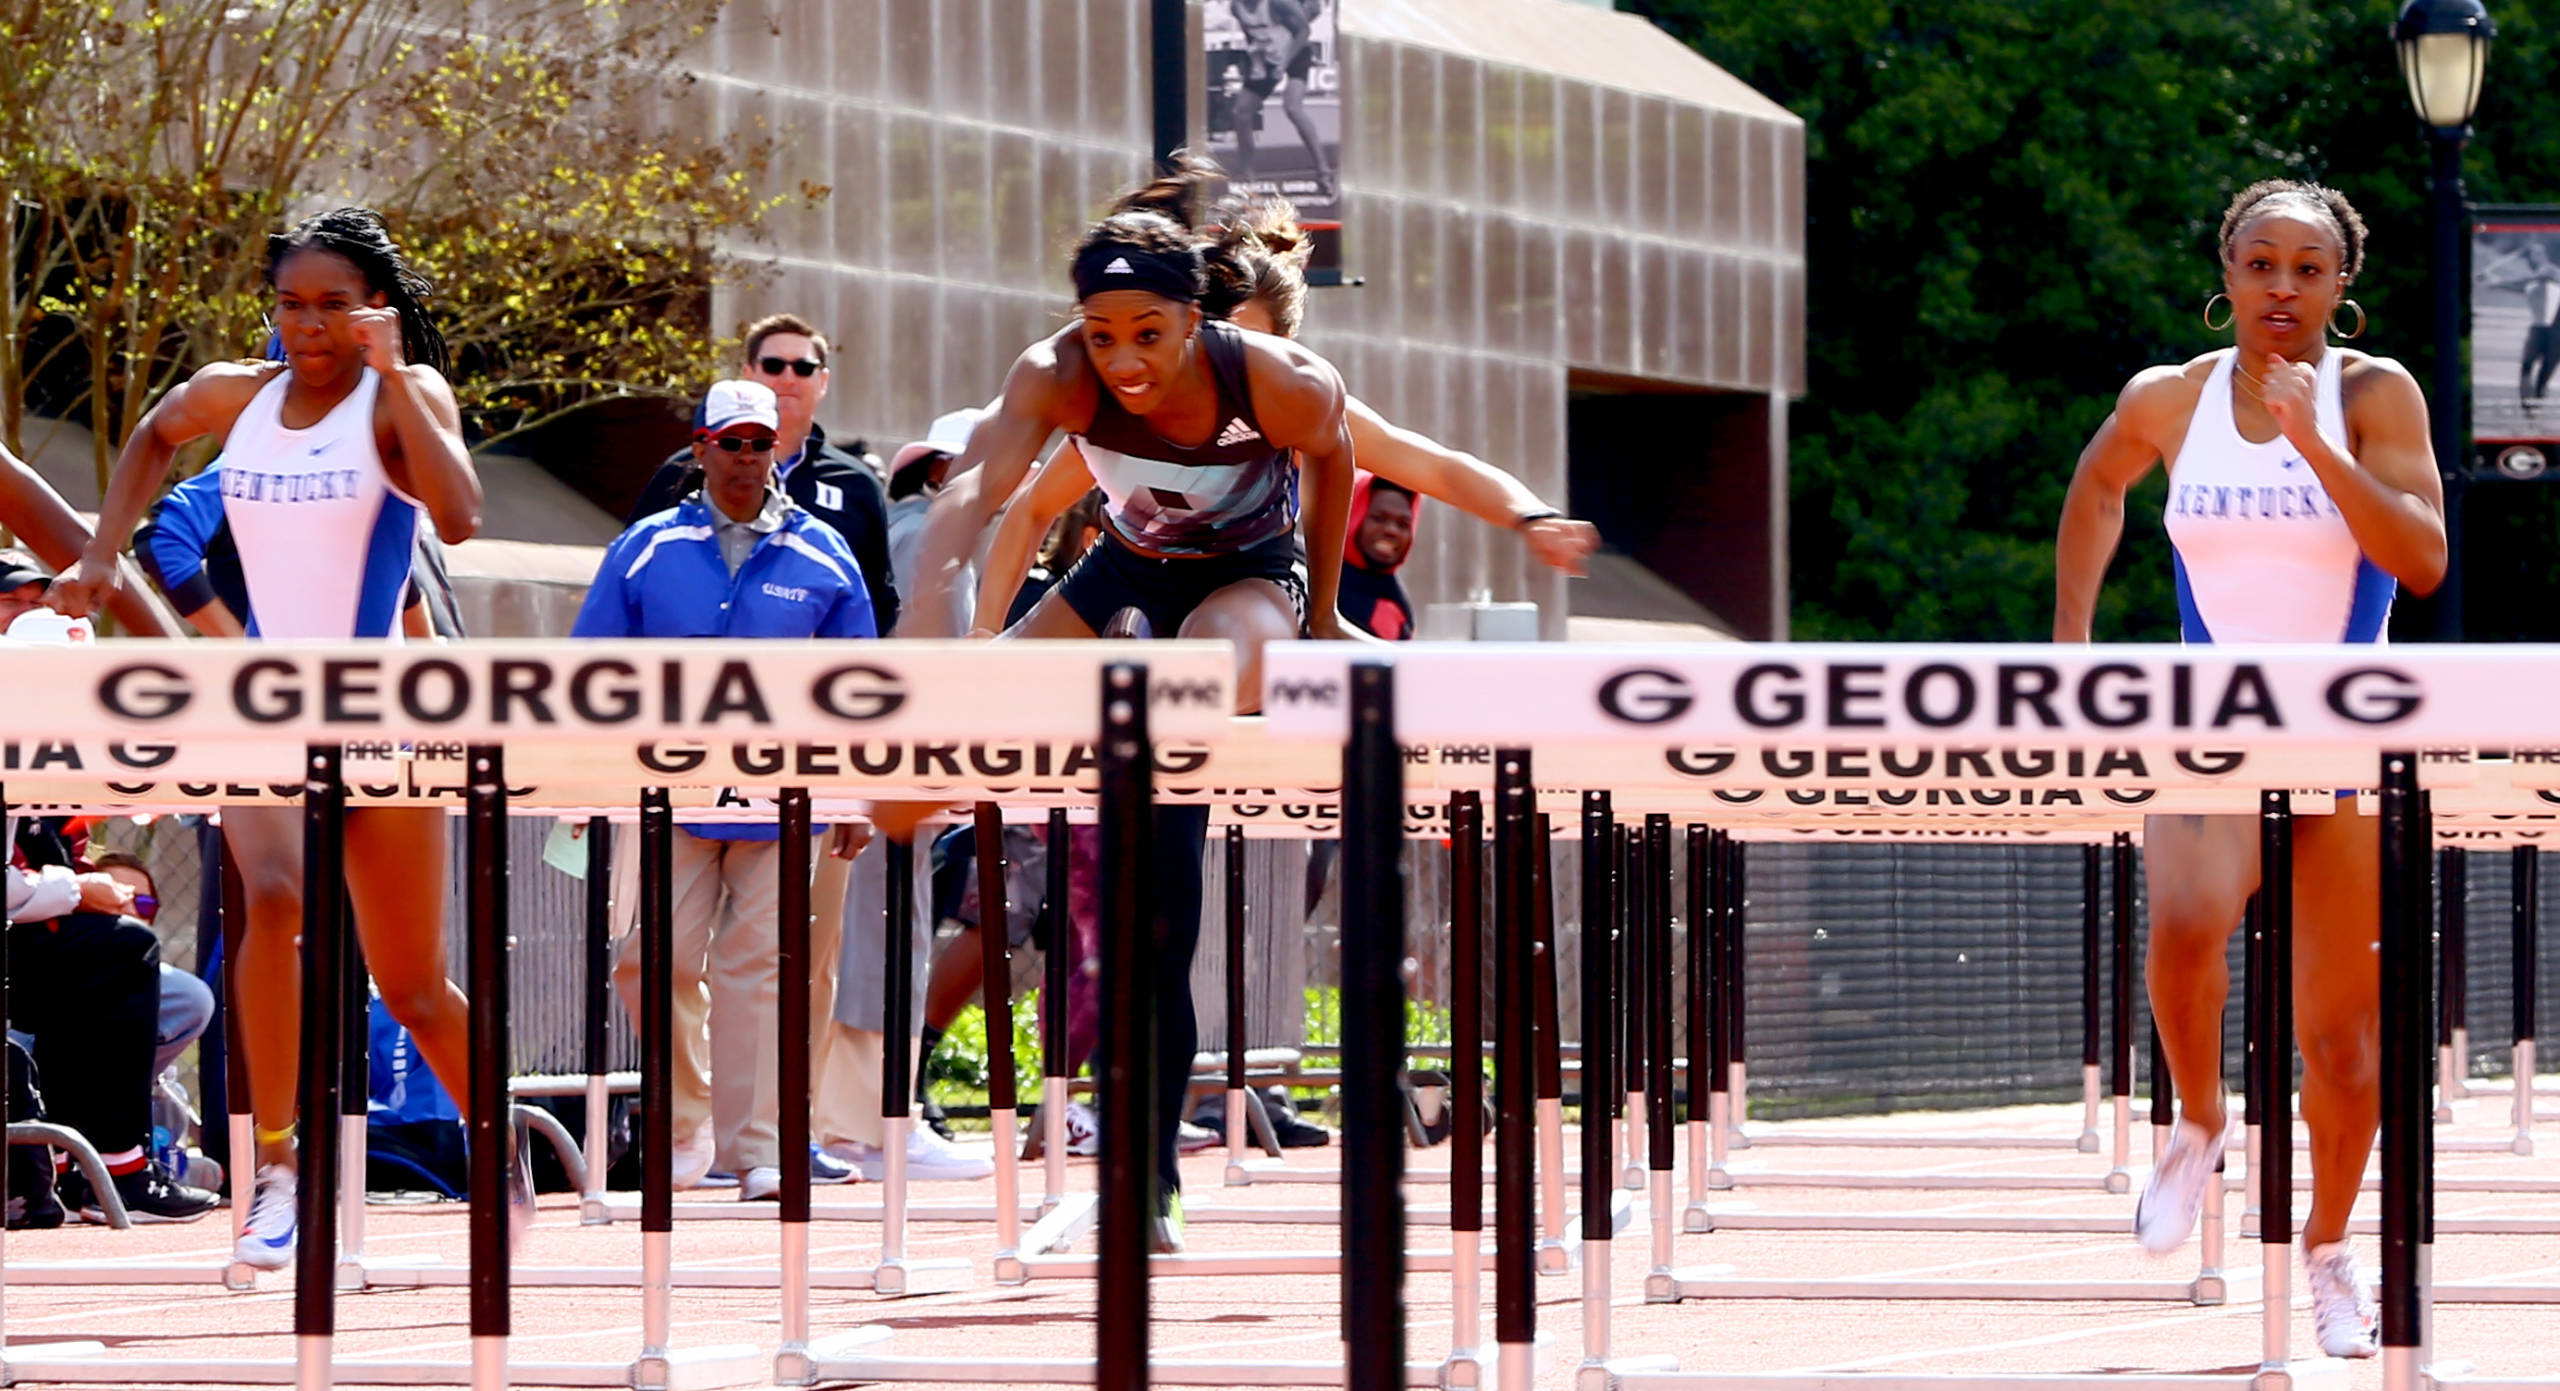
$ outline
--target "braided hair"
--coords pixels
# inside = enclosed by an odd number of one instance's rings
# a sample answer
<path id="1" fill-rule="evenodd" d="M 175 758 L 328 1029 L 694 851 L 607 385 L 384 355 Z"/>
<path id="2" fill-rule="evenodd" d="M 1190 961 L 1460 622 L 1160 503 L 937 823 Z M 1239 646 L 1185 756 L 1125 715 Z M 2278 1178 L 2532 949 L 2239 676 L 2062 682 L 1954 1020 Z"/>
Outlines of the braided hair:
<path id="1" fill-rule="evenodd" d="M 404 360 L 446 373 L 450 357 L 443 335 L 424 307 L 435 287 L 405 259 L 379 214 L 366 208 L 342 207 L 315 215 L 267 240 L 266 280 L 272 287 L 284 262 L 303 250 L 324 250 L 345 259 L 361 273 L 370 291 L 382 294 L 398 315 L 402 329 Z"/>
<path id="2" fill-rule="evenodd" d="M 1201 303 L 1205 314 L 1214 319 L 1229 319 L 1246 304 L 1259 300 L 1269 307 L 1279 336 L 1294 338 L 1302 324 L 1307 286 L 1305 267 L 1312 251 L 1312 240 L 1299 224 L 1295 205 L 1286 198 L 1256 195 L 1229 195 L 1215 207 L 1205 245 L 1208 292 Z"/>
<path id="3" fill-rule="evenodd" d="M 2300 207 L 2331 222 L 2339 234 L 2342 252 L 2340 267 L 2342 282 L 2351 282 L 2360 271 L 2368 231 L 2362 218 L 2343 193 L 2312 182 L 2291 180 L 2262 180 L 2247 187 L 2232 199 L 2221 221 L 2219 239 L 2221 258 L 2227 266 L 2234 259 L 2236 235 L 2249 220 L 2264 210 Z"/>

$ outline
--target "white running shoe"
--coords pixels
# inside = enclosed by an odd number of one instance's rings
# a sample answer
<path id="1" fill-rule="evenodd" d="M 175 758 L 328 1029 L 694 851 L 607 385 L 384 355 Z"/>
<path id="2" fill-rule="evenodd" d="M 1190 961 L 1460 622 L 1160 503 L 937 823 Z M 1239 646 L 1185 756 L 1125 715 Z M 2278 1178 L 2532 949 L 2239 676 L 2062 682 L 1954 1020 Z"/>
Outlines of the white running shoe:
<path id="1" fill-rule="evenodd" d="M 2222 1146 L 2217 1137 L 2200 1125 L 2180 1119 L 2165 1152 L 2157 1158 L 2133 1219 L 2138 1244 L 2149 1254 L 2164 1255 L 2175 1251 L 2196 1229 L 2207 1189 L 2220 1165 Z"/>
<path id="2" fill-rule="evenodd" d="M 679 1190 L 689 1189 L 701 1184 L 709 1173 L 715 1157 L 716 1143 L 711 1120 L 706 1120 L 688 1137 L 680 1137 L 675 1145 L 672 1160 L 672 1188 Z"/>
<path id="3" fill-rule="evenodd" d="M 741 1177 L 739 1193 L 741 1200 L 750 1202 L 779 1200 L 781 1187 L 781 1171 L 776 1166 L 754 1166 L 745 1170 Z"/>
<path id="4" fill-rule="evenodd" d="M 1098 1117 L 1092 1107 L 1082 1101 L 1069 1101 L 1065 1113 L 1066 1153 L 1078 1157 L 1097 1157 L 1100 1152 L 1099 1126 Z"/>
<path id="5" fill-rule="evenodd" d="M 906 1177 L 913 1181 L 975 1180 L 993 1175 L 993 1159 L 944 1139 L 919 1123 L 909 1129 L 906 1150 Z M 837 1153 L 854 1163 L 866 1181 L 885 1181 L 885 1156 L 878 1147 L 857 1140 Z"/>
<path id="6" fill-rule="evenodd" d="M 2323 1354 L 2336 1359 L 2363 1359 L 2378 1356 L 2378 1309 L 2359 1279 L 2350 1246 L 2341 1242 L 2304 1248 L 2304 1260 L 2311 1296 L 2315 1332 Z"/>
<path id="7" fill-rule="evenodd" d="M 234 1260 L 259 1270 L 280 1270 L 290 1263 L 295 1248 L 298 1189 L 297 1171 L 283 1165 L 262 1165 L 255 1172 L 253 1196 L 245 1229 L 235 1245 Z"/>

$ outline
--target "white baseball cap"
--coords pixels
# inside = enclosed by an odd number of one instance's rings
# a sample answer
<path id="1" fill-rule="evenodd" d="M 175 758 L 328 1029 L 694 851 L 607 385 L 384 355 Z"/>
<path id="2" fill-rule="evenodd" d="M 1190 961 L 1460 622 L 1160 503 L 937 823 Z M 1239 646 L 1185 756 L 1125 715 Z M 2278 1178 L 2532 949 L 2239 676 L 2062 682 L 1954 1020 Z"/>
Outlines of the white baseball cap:
<path id="1" fill-rule="evenodd" d="M 704 433 L 716 434 L 738 424 L 760 424 L 771 430 L 779 430 L 778 402 L 774 392 L 764 384 L 743 380 L 723 380 L 713 383 L 704 398 L 697 428 Z"/>
<path id="2" fill-rule="evenodd" d="M 923 439 L 905 445 L 896 452 L 889 471 L 892 478 L 917 461 L 936 454 L 957 456 L 965 450 L 976 425 L 990 413 L 986 409 L 974 407 L 966 407 L 944 414 L 933 421 Z"/>

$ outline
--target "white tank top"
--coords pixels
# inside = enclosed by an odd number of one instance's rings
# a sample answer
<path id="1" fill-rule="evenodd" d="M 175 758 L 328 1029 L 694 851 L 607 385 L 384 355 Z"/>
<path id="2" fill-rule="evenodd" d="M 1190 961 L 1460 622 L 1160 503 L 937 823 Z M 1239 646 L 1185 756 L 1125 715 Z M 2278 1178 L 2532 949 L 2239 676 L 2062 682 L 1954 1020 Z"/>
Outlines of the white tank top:
<path id="1" fill-rule="evenodd" d="M 376 446 L 374 408 L 381 380 L 367 367 L 354 390 L 311 428 L 288 429 L 279 420 L 290 371 L 277 371 L 236 419 L 224 447 L 221 490 L 252 610 L 251 633 L 258 637 L 315 639 L 400 638 L 399 607 L 410 571 L 418 508 L 390 486 Z"/>
<path id="2" fill-rule="evenodd" d="M 2183 638 L 2190 643 L 2381 643 L 2397 582 L 2364 556 L 2342 516 L 2302 454 L 2283 435 L 2262 444 L 2241 437 L 2231 408 L 2235 348 L 2217 354 L 2177 458 L 2171 462 L 2165 518 L 2173 555 Z M 2333 348 L 2322 356 L 2315 393 L 2317 431 L 2345 454 L 2348 437 L 2340 385 L 2343 353 Z"/>

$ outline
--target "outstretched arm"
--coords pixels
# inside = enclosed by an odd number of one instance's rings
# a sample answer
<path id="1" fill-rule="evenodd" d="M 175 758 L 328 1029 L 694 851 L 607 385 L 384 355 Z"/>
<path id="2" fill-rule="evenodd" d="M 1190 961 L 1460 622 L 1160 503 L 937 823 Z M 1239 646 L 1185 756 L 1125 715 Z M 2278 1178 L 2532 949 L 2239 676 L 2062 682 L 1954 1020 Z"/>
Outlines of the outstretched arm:
<path id="1" fill-rule="evenodd" d="M 2156 368 L 2135 377 L 2120 396 L 2117 408 L 2103 423 L 2081 455 L 2064 501 L 2055 550 L 2056 586 L 2053 641 L 2084 644 L 2092 640 L 2095 607 L 2106 570 L 2121 539 L 2125 497 L 2129 489 L 2160 460 L 2155 424 L 2170 403 L 2161 399 L 2175 392 L 2179 368 Z"/>
<path id="2" fill-rule="evenodd" d="M 1090 468 L 1080 450 L 1071 441 L 1035 473 L 1030 484 L 1006 507 L 983 565 L 970 637 L 996 635 L 1026 575 L 1040 540 L 1050 526 L 1094 486 Z"/>
<path id="3" fill-rule="evenodd" d="M 1009 372 L 1004 393 L 991 414 L 977 422 L 965 449 L 952 463 L 949 482 L 933 499 L 917 541 L 911 594 L 903 595 L 901 637 L 954 637 L 962 634 L 922 631 L 936 613 L 948 612 L 950 591 L 957 585 L 987 523 L 1010 501 L 1048 437 L 1063 424 L 1072 393 L 1062 385 L 1055 337 L 1026 349 Z"/>
<path id="4" fill-rule="evenodd" d="M 1355 396 L 1346 401 L 1346 413 L 1360 466 L 1383 478 L 1445 502 L 1498 527 L 1519 532 L 1539 562 L 1577 576 L 1585 574 L 1585 560 L 1597 547 L 1600 538 L 1593 525 L 1558 514 L 1522 482 L 1479 458 L 1389 422 Z"/>

